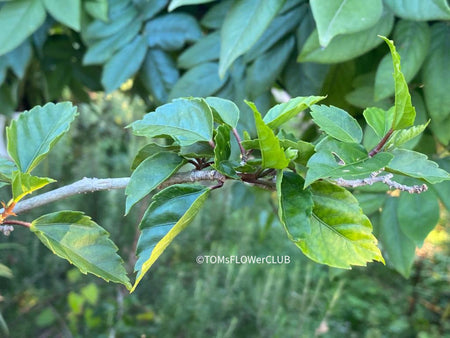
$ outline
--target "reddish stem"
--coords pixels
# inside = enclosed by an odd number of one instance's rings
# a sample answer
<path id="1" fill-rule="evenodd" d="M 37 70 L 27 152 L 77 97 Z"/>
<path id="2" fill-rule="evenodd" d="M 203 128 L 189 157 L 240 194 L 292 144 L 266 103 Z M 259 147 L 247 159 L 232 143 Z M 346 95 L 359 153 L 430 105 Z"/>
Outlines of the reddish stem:
<path id="1" fill-rule="evenodd" d="M 29 228 L 31 227 L 31 223 L 26 222 L 17 220 L 6 220 L 2 223 L 5 224 L 14 225 L 18 225 L 23 226 Z"/>
<path id="2" fill-rule="evenodd" d="M 383 147 L 386 143 L 394 131 L 393 129 L 390 129 L 386 134 L 380 141 L 375 148 L 374 148 L 370 151 L 368 156 L 371 157 L 375 156 Z"/>
<path id="3" fill-rule="evenodd" d="M 237 141 L 242 157 L 242 159 L 245 163 L 247 160 L 247 155 L 245 149 L 243 147 L 241 142 L 242 142 L 237 130 L 235 129 L 237 128 L 233 128 L 232 130 L 233 134 L 235 137 Z"/>

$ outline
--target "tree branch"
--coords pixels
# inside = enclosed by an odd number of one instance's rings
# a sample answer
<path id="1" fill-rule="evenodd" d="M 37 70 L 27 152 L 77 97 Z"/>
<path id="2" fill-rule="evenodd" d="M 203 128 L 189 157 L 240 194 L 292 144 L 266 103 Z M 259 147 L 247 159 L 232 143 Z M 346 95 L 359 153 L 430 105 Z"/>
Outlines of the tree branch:
<path id="1" fill-rule="evenodd" d="M 381 150 L 388 140 L 394 131 L 393 129 L 390 129 L 386 134 L 375 147 L 375 148 L 370 151 L 368 155 L 369 157 L 373 157 L 374 156 Z"/>

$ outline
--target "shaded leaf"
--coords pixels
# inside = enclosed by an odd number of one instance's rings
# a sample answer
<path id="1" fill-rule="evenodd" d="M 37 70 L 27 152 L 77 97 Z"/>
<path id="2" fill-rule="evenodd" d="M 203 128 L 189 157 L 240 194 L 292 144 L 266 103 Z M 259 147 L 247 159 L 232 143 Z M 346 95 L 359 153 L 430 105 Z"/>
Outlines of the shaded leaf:
<path id="1" fill-rule="evenodd" d="M 201 20 L 201 25 L 207 28 L 214 29 L 222 28 L 221 27 L 225 19 L 226 15 L 229 11 L 234 1 L 232 0 L 220 0 L 215 6 L 211 7 Z"/>
<path id="2" fill-rule="evenodd" d="M 176 140 L 180 146 L 187 146 L 199 141 L 207 141 L 212 140 L 213 130 L 213 120 L 212 113 L 210 108 L 203 99 L 195 98 L 189 99 L 177 99 L 170 103 L 158 107 L 155 112 L 151 112 L 145 115 L 143 119 L 136 121 L 130 125 L 135 135 L 151 138 L 157 136 L 168 135 Z"/>
<path id="3" fill-rule="evenodd" d="M 85 11 L 91 15 L 93 17 L 100 20 L 107 21 L 108 19 L 108 0 L 86 0 L 83 4 Z"/>
<path id="4" fill-rule="evenodd" d="M 47 10 L 56 20 L 73 29 L 76 31 L 80 31 L 81 9 L 81 1 L 79 0 L 64 1 L 56 0 L 42 0 Z"/>
<path id="5" fill-rule="evenodd" d="M 311 0 L 310 4 L 314 18 L 317 24 L 319 39 L 321 46 L 326 47 L 335 36 L 342 34 L 346 34 L 358 32 L 365 30 L 375 25 L 379 20 L 382 14 L 383 4 L 381 0 L 367 2 L 362 2 L 358 0 L 334 0 L 328 1 L 326 6 L 319 0 Z"/>
<path id="6" fill-rule="evenodd" d="M 0 181 L 9 182 L 11 182 L 12 174 L 15 169 L 16 171 L 16 165 L 11 161 L 5 158 L 1 157 L 0 160 Z"/>
<path id="7" fill-rule="evenodd" d="M 193 45 L 185 50 L 178 58 L 178 66 L 181 68 L 189 69 L 194 67 L 202 63 L 208 62 L 215 61 L 219 59 L 220 51 L 220 36 L 219 32 L 214 32 L 205 36 L 199 40 Z"/>
<path id="8" fill-rule="evenodd" d="M 385 262 L 378 247 L 376 238 L 372 235 L 372 227 L 370 221 L 362 212 L 355 197 L 349 192 L 343 188 L 326 182 L 316 182 L 312 188 L 312 193 L 314 205 L 311 220 L 311 233 L 296 243 L 305 255 L 316 262 L 339 268 L 349 269 L 353 265 L 366 266 L 367 262 L 374 261 Z"/>
<path id="9" fill-rule="evenodd" d="M 11 157 L 22 172 L 29 172 L 39 164 L 53 147 L 58 140 L 68 131 L 71 123 L 77 114 L 77 109 L 68 102 L 57 103 L 59 104 L 48 103 L 42 107 L 37 106 L 30 110 L 21 113 L 18 119 L 12 121 L 10 127 L 7 128 L 8 152 Z"/>
<path id="10" fill-rule="evenodd" d="M 169 5 L 168 10 L 171 11 L 179 7 L 187 5 L 200 4 L 206 3 L 214 1 L 215 0 L 172 0 Z"/>
<path id="11" fill-rule="evenodd" d="M 61 211 L 42 216 L 32 222 L 30 229 L 41 241 L 46 246 L 55 254 L 67 260 L 78 268 L 83 273 L 91 273 L 105 280 L 123 284 L 130 290 L 131 285 L 128 278 L 121 258 L 117 253 L 118 248 L 108 237 L 108 232 L 82 213 L 74 211 Z"/>
<path id="12" fill-rule="evenodd" d="M 135 170 L 138 165 L 147 158 L 158 153 L 163 152 L 172 152 L 170 151 L 178 152 L 181 148 L 177 145 L 167 145 L 169 146 L 162 145 L 155 143 L 150 143 L 141 148 L 138 152 L 133 161 L 131 168 L 133 170 Z"/>
<path id="13" fill-rule="evenodd" d="M 184 163 L 184 159 L 175 153 L 171 152 L 161 152 L 149 157 L 140 163 L 134 171 L 126 188 L 125 194 L 127 195 L 126 202 L 125 214 L 128 214 L 132 206 L 138 202 L 176 172 Z"/>
<path id="14" fill-rule="evenodd" d="M 12 180 L 11 184 L 12 188 L 13 199 L 16 204 L 19 201 L 24 197 L 29 194 L 51 183 L 56 181 L 50 178 L 44 177 L 39 177 L 33 176 L 27 173 L 23 173 L 19 171 L 14 171 L 12 174 Z"/>
<path id="15" fill-rule="evenodd" d="M 279 171 L 277 175 L 278 216 L 285 229 L 290 240 L 295 241 L 301 240 L 303 238 L 311 232 L 310 217 L 311 219 L 313 204 L 312 195 L 310 189 L 303 189 L 304 181 L 302 177 L 296 173 Z"/>
<path id="16" fill-rule="evenodd" d="M 240 179 L 229 160 L 231 153 L 231 149 L 230 136 L 231 128 L 227 125 L 221 125 L 217 128 L 217 132 L 214 139 L 215 144 L 214 153 L 214 163 L 212 167 L 224 175 L 236 179 Z"/>
<path id="17" fill-rule="evenodd" d="M 386 4 L 397 16 L 405 19 L 422 21 L 439 20 L 450 20 L 450 9 L 447 0 L 390 0 L 385 2 Z"/>
<path id="18" fill-rule="evenodd" d="M 138 273 L 131 292 L 135 289 L 146 273 L 177 235 L 188 226 L 200 209 L 209 195 L 210 189 L 202 186 L 185 184 L 183 185 L 173 185 L 161 191 L 153 197 L 153 202 L 147 210 L 140 224 L 141 233 L 137 247 L 136 252 L 138 259 L 135 265 L 135 269 Z"/>

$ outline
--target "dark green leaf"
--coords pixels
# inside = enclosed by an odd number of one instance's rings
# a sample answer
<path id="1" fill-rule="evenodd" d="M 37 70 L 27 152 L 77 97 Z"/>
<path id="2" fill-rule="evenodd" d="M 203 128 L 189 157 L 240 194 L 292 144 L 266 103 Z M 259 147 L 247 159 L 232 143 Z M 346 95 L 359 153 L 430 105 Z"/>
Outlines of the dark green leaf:
<path id="1" fill-rule="evenodd" d="M 226 15 L 221 31 L 221 48 L 219 72 L 222 78 L 227 70 L 236 59 L 250 49 L 254 43 L 258 40 L 277 13 L 283 4 L 284 0 L 247 0 L 243 1 L 238 1 L 234 2 L 231 8 Z"/>
<path id="2" fill-rule="evenodd" d="M 126 203 L 125 214 L 128 214 L 132 206 L 138 202 L 176 172 L 184 163 L 184 159 L 173 152 L 161 152 L 149 157 L 140 163 L 131 176 L 125 192 L 127 196 Z"/>
<path id="3" fill-rule="evenodd" d="M 345 100 L 352 105 L 356 107 L 364 109 L 367 107 L 377 107 L 388 110 L 392 105 L 389 99 L 386 99 L 378 101 L 374 101 L 374 89 L 373 85 L 364 86 L 358 87 L 345 95 Z"/>
<path id="4" fill-rule="evenodd" d="M 180 68 L 189 69 L 194 67 L 202 63 L 216 61 L 219 59 L 220 51 L 220 36 L 219 32 L 214 32 L 205 36 L 199 40 L 192 46 L 184 51 L 178 58 L 178 65 Z"/>
<path id="5" fill-rule="evenodd" d="M 140 224 L 141 233 L 137 247 L 136 252 L 138 259 L 135 265 L 135 269 L 138 273 L 135 283 L 131 291 L 133 291 L 146 273 L 167 247 L 179 233 L 187 227 L 201 208 L 209 194 L 210 189 L 197 185 L 189 185 L 174 185 L 167 188 L 154 196 L 152 203 L 146 212 Z"/>
<path id="6" fill-rule="evenodd" d="M 0 56 L 12 50 L 18 46 L 29 36 L 41 26 L 45 20 L 46 15 L 44 7 L 41 1 L 25 1 L 12 1 L 3 5 L 0 9 L 0 27 L 2 32 L 0 35 Z"/>
<path id="7" fill-rule="evenodd" d="M 195 142 L 194 144 L 186 146 L 181 146 L 180 148 L 179 155 L 180 155 L 186 158 L 204 158 L 208 159 L 214 157 L 214 151 L 209 142 L 203 141 L 199 141 L 201 142 Z"/>
<path id="8" fill-rule="evenodd" d="M 73 211 L 61 211 L 42 216 L 32 222 L 30 229 L 41 241 L 45 245 L 57 255 L 67 260 L 78 268 L 83 273 L 91 273 L 105 280 L 123 284 L 130 290 L 131 285 L 126 273 L 123 262 L 117 252 L 118 248 L 108 237 L 108 232 L 82 213 Z"/>
<path id="9" fill-rule="evenodd" d="M 22 198 L 31 193 L 47 185 L 56 181 L 50 178 L 44 177 L 39 177 L 33 176 L 27 173 L 23 173 L 17 170 L 12 173 L 12 183 L 11 181 L 13 199 L 15 203 L 19 202 Z"/>
<path id="10" fill-rule="evenodd" d="M 391 52 L 394 69 L 395 93 L 395 109 L 393 122 L 392 129 L 396 130 L 406 128 L 413 125 L 415 119 L 416 113 L 414 108 L 412 105 L 408 87 L 407 83 L 403 74 L 401 71 L 400 56 L 397 52 L 395 47 L 392 41 L 382 36 L 380 37 L 387 43 L 389 47 Z"/>
<path id="11" fill-rule="evenodd" d="M 213 130 L 213 120 L 212 113 L 210 108 L 203 99 L 195 98 L 189 99 L 177 99 L 172 102 L 159 107 L 153 112 L 146 114 L 143 119 L 135 122 L 131 124 L 134 134 L 151 138 L 157 136 L 168 135 L 175 139 L 181 146 L 187 146 L 199 141 L 208 141 L 212 140 Z"/>
<path id="12" fill-rule="evenodd" d="M 42 0 L 47 10 L 56 20 L 73 29 L 77 31 L 81 30 L 80 29 L 81 11 L 81 0 L 62 1 L 58 0 Z"/>
<path id="13" fill-rule="evenodd" d="M 387 167 L 394 172 L 398 172 L 407 176 L 423 179 L 432 184 L 438 183 L 450 179 L 450 175 L 444 170 L 439 168 L 436 162 L 428 160 L 426 155 L 414 151 L 403 149 L 396 149 L 392 151 L 394 158 Z"/>
<path id="14" fill-rule="evenodd" d="M 387 195 L 383 193 L 357 193 L 359 194 L 354 194 L 354 195 L 358 201 L 358 202 L 362 209 L 364 214 L 369 215 L 370 215 L 380 210 L 384 204 Z"/>
<path id="15" fill-rule="evenodd" d="M 438 200 L 436 195 L 433 191 L 429 190 L 418 194 L 401 193 L 398 203 L 397 213 L 399 226 L 403 233 L 413 241 L 417 246 L 421 246 L 429 233 L 435 227 L 439 220 L 439 215 L 440 213 Z"/>
<path id="16" fill-rule="evenodd" d="M 226 83 L 228 76 L 222 79 L 219 78 L 218 71 L 218 63 L 203 63 L 191 69 L 181 76 L 181 77 L 173 87 L 168 99 L 172 99 L 187 96 L 191 96 L 206 97 L 214 94 Z"/>
<path id="17" fill-rule="evenodd" d="M 144 38 L 139 34 L 137 37 L 114 55 L 105 65 L 103 72 L 101 81 L 107 93 L 109 93 L 120 87 L 120 85 L 136 73 L 140 67 L 146 54 L 147 48 Z"/>
<path id="18" fill-rule="evenodd" d="M 285 172 L 279 171 L 277 175 L 278 214 L 280 220 L 284 227 L 289 238 L 293 241 L 298 241 L 302 239 L 311 232 L 310 217 L 311 219 L 313 204 L 312 195 L 310 189 L 303 189 L 304 181 L 302 177 L 297 174 L 290 172 Z"/>
<path id="19" fill-rule="evenodd" d="M 233 0 L 222 0 L 216 4 L 218 5 L 213 6 L 203 17 L 201 21 L 202 26 L 212 29 L 217 29 L 221 27 L 224 21 L 226 15 L 229 11 L 233 3 Z"/>
<path id="20" fill-rule="evenodd" d="M 158 47 L 167 51 L 172 51 L 180 49 L 187 43 L 194 42 L 200 39 L 202 35 L 201 30 L 195 18 L 185 13 L 173 13 L 159 16 L 147 23 L 145 27 L 145 32 L 149 47 Z"/>
<path id="21" fill-rule="evenodd" d="M 394 40 L 397 46 L 399 46 L 398 51 L 402 61 L 401 68 L 405 78 L 406 82 L 411 81 L 418 72 L 422 65 L 425 59 L 430 41 L 430 31 L 427 23 L 401 20 L 396 25 L 394 33 Z M 394 71 L 390 54 L 387 54 L 381 61 L 378 67 L 375 80 L 375 92 L 374 96 L 376 101 L 389 97 L 395 92 L 394 81 L 392 75 Z"/>
<path id="22" fill-rule="evenodd" d="M 233 128 L 236 128 L 239 118 L 240 113 L 238 108 L 232 101 L 216 97 L 207 97 L 206 100 L 207 104 L 212 108 L 213 115 L 215 120 L 220 123 L 224 123 L 228 125 Z"/>
<path id="23" fill-rule="evenodd" d="M 394 17 L 391 12 L 385 10 L 382 16 L 376 25 L 366 30 L 355 33 L 336 36 L 328 45 L 325 49 L 320 44 L 317 30 L 313 32 L 304 45 L 297 61 L 303 62 L 336 63 L 346 61 L 354 58 L 363 54 L 379 45 L 381 42 L 376 34 L 384 35 L 388 35 L 393 27 Z"/>
<path id="24" fill-rule="evenodd" d="M 158 104 L 162 104 L 168 101 L 169 92 L 178 80 L 179 78 L 179 72 L 172 57 L 167 53 L 159 49 L 149 49 L 147 53 L 142 71 L 140 73 L 140 77 L 145 87 L 153 96 Z"/>
<path id="25" fill-rule="evenodd" d="M 11 182 L 12 174 L 13 171 L 16 170 L 16 165 L 11 161 L 5 158 L 1 157 L 0 158 L 0 181 Z"/>
<path id="26" fill-rule="evenodd" d="M 349 192 L 343 188 L 326 182 L 318 182 L 313 185 L 312 193 L 314 205 L 311 220 L 311 233 L 296 243 L 305 255 L 316 262 L 339 268 L 349 269 L 353 265 L 365 266 L 371 260 L 385 262 L 377 245 L 377 239 L 373 236 L 371 222 L 362 212 L 355 197 Z"/>
<path id="27" fill-rule="evenodd" d="M 47 103 L 44 107 L 36 106 L 32 110 L 23 112 L 18 119 L 11 122 L 11 126 L 7 128 L 8 152 L 20 171 L 29 173 L 32 169 L 36 167 L 39 163 L 48 153 L 63 134 L 67 132 L 71 123 L 77 114 L 76 107 L 73 107 L 70 102 L 57 103 L 59 104 Z"/>
<path id="28" fill-rule="evenodd" d="M 311 108 L 311 114 L 316 124 L 325 132 L 329 135 L 341 141 L 349 143 L 359 143 L 362 139 L 362 130 L 357 121 L 345 111 L 339 108 L 333 106 L 317 105 L 313 105 Z"/>
<path id="29" fill-rule="evenodd" d="M 258 139 L 262 157 L 262 167 L 265 168 L 283 169 L 287 167 L 290 161 L 286 158 L 284 151 L 281 147 L 279 140 L 275 135 L 271 128 L 266 125 L 263 120 L 255 105 L 251 102 L 246 102 L 250 107 L 253 110 L 257 133 L 258 135 Z"/>
<path id="30" fill-rule="evenodd" d="M 450 20 L 450 9 L 448 3 L 448 1 L 444 0 L 390 0 L 386 1 L 386 5 L 398 16 L 405 19 L 412 20 L 420 21 L 443 20 Z"/>
<path id="31" fill-rule="evenodd" d="M 139 15 L 140 20 L 138 21 L 145 21 L 150 19 L 154 17 L 154 16 L 165 8 L 168 2 L 168 0 L 135 0 L 134 3 L 140 14 Z"/>
<path id="32" fill-rule="evenodd" d="M 10 52 L 5 55 L 4 56 L 6 62 L 5 63 L 7 67 L 9 66 L 16 76 L 20 78 L 23 78 L 25 74 L 26 68 L 32 57 L 32 50 L 30 42 L 26 39 L 25 42 Z"/>
<path id="33" fill-rule="evenodd" d="M 231 154 L 231 149 L 230 136 L 231 128 L 227 125 L 221 125 L 217 128 L 217 132 L 214 139 L 215 144 L 214 153 L 214 163 L 212 167 L 224 175 L 236 179 L 241 179 L 236 173 L 229 159 Z"/>
<path id="34" fill-rule="evenodd" d="M 135 157 L 131 167 L 132 170 L 135 170 L 138 165 L 147 158 L 158 153 L 163 152 L 172 152 L 170 151 L 178 152 L 181 148 L 177 145 L 170 145 L 166 146 L 154 143 L 150 143 L 140 149 L 138 153 Z"/>
<path id="35" fill-rule="evenodd" d="M 376 24 L 379 20 L 382 14 L 383 4 L 381 0 L 370 1 L 366 3 L 358 0 L 335 0 L 327 1 L 326 7 L 321 0 L 311 0 L 310 3 L 313 15 L 317 25 L 319 39 L 321 46 L 326 47 L 335 36 L 343 34 L 347 34 L 359 32 L 368 29 Z"/>
<path id="36" fill-rule="evenodd" d="M 387 259 L 388 265 L 392 265 L 394 269 L 406 278 L 410 275 L 415 255 L 415 243 L 407 237 L 402 231 L 398 222 L 397 214 L 398 198 L 389 197 L 386 202 L 382 210 L 379 233 L 380 240 Z"/>
<path id="37" fill-rule="evenodd" d="M 292 118 L 298 115 L 302 111 L 308 108 L 312 105 L 316 103 L 325 98 L 324 96 L 311 96 L 307 97 L 298 97 L 290 99 L 288 102 L 282 103 L 279 104 L 270 109 L 264 117 L 263 121 L 271 128 L 274 129 L 278 127 Z"/>

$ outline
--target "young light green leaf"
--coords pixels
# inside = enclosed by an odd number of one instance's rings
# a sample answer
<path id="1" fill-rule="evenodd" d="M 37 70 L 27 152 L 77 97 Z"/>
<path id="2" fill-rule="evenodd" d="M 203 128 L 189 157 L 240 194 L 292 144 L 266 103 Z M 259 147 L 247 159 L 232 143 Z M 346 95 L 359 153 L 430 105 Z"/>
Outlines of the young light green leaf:
<path id="1" fill-rule="evenodd" d="M 450 20 L 450 8 L 447 0 L 390 0 L 385 2 L 385 3 L 395 14 L 397 16 L 404 19 L 418 21 Z"/>
<path id="2" fill-rule="evenodd" d="M 149 157 L 161 152 L 179 152 L 180 148 L 178 145 L 166 145 L 168 146 L 158 144 L 156 143 L 151 143 L 146 145 L 140 149 L 135 157 L 131 166 L 131 170 L 135 170 L 140 163 Z"/>
<path id="3" fill-rule="evenodd" d="M 296 142 L 295 141 L 287 140 L 280 140 L 280 143 L 284 149 L 292 149 L 297 150 L 297 156 L 294 160 L 295 162 L 306 166 L 307 162 L 314 153 L 315 151 L 314 145 L 308 142 L 307 142 L 300 140 Z"/>
<path id="4" fill-rule="evenodd" d="M 408 176 L 422 179 L 432 184 L 438 183 L 450 179 L 450 174 L 444 170 L 439 168 L 437 163 L 428 160 L 426 155 L 414 151 L 403 149 L 395 149 L 391 152 L 394 156 L 393 160 L 388 164 L 388 170 Z"/>
<path id="5" fill-rule="evenodd" d="M 231 154 L 231 149 L 230 136 L 231 128 L 227 125 L 221 125 L 217 128 L 217 132 L 214 139 L 215 144 L 214 153 L 214 164 L 211 166 L 215 169 L 226 176 L 236 179 L 240 179 L 240 177 L 238 176 L 230 163 L 229 158 Z"/>
<path id="6" fill-rule="evenodd" d="M 218 90 L 224 86 L 228 79 L 228 75 L 224 78 L 221 79 L 218 74 L 218 63 L 203 63 L 191 69 L 182 75 L 173 87 L 169 95 L 169 99 L 172 99 L 185 96 L 191 96 L 204 97 L 215 94 Z M 200 82 L 199 79 L 203 79 Z"/>
<path id="7" fill-rule="evenodd" d="M 443 125 L 450 126 L 450 81 L 447 81 L 450 77 L 449 55 L 450 47 L 450 25 L 446 22 L 439 22 L 431 26 L 431 44 L 424 64 L 422 73 L 424 86 L 423 87 L 427 109 L 431 117 L 432 125 L 437 124 L 436 132 Z M 442 133 L 445 136 L 438 138 L 443 139 L 447 138 L 447 144 L 450 133 L 448 131 L 449 129 L 444 127 Z"/>
<path id="8" fill-rule="evenodd" d="M 41 241 L 46 246 L 54 253 L 60 257 L 65 259 L 76 266 L 83 273 L 91 273 L 105 280 L 123 284 L 130 290 L 131 285 L 126 273 L 123 262 L 117 252 L 118 248 L 108 237 L 108 232 L 82 213 L 74 211 L 61 211 L 42 216 L 32 222 L 30 229 Z"/>
<path id="9" fill-rule="evenodd" d="M 22 113 L 17 120 L 13 120 L 11 124 L 7 129 L 7 138 L 8 142 L 7 149 L 9 154 L 16 164 L 19 170 L 28 173 L 36 167 L 45 157 L 55 144 L 69 129 L 71 123 L 77 114 L 76 108 L 69 102 L 63 102 L 58 104 L 48 103 L 43 107 L 37 106 L 30 110 Z"/>
<path id="10" fill-rule="evenodd" d="M 398 203 L 397 213 L 399 226 L 403 233 L 413 241 L 418 246 L 422 246 L 425 239 L 428 235 L 430 231 L 434 229 L 439 220 L 440 211 L 438 199 L 436 195 L 433 191 L 429 190 L 418 194 L 413 194 L 401 193 Z"/>
<path id="11" fill-rule="evenodd" d="M 177 235 L 186 228 L 196 215 L 208 197 L 210 189 L 197 185 L 181 184 L 183 185 L 173 185 L 163 190 L 154 196 L 152 203 L 146 212 L 140 224 L 141 233 L 137 247 L 136 252 L 138 259 L 135 265 L 135 269 L 138 273 L 131 292 L 133 292 L 146 273 Z"/>
<path id="12" fill-rule="evenodd" d="M 239 118 L 240 113 L 239 109 L 232 101 L 216 97 L 207 97 L 206 100 L 207 104 L 212 108 L 213 115 L 215 120 L 219 123 L 224 123 L 228 125 L 233 128 L 236 128 Z"/>
<path id="13" fill-rule="evenodd" d="M 79 0 L 65 1 L 63 2 L 59 0 L 43 0 L 44 4 L 47 10 L 56 20 L 73 29 L 76 31 L 80 31 L 81 9 L 81 1 Z"/>
<path id="14" fill-rule="evenodd" d="M 325 182 L 316 182 L 312 188 L 312 194 L 314 205 L 311 220 L 311 233 L 296 243 L 305 255 L 316 262 L 334 267 L 348 269 L 353 265 L 366 266 L 367 262 L 376 261 L 385 262 L 378 247 L 376 238 L 372 235 L 372 227 L 370 221 L 362 212 L 355 197 L 344 188 Z"/>
<path id="15" fill-rule="evenodd" d="M 310 189 L 303 189 L 304 181 L 302 177 L 296 173 L 278 171 L 277 176 L 278 215 L 284 227 L 289 239 L 295 242 L 302 239 L 311 232 L 310 218 L 312 214 L 313 202 Z"/>
<path id="16" fill-rule="evenodd" d="M 405 235 L 401 229 L 397 218 L 398 198 L 393 197 L 389 197 L 383 207 L 381 215 L 379 233 L 379 237 L 383 247 L 383 251 L 386 253 L 388 265 L 392 265 L 394 269 L 406 278 L 410 275 L 415 255 L 415 243 Z"/>
<path id="17" fill-rule="evenodd" d="M 141 35 L 138 35 L 128 44 L 111 58 L 105 65 L 103 70 L 101 82 L 108 94 L 121 86 L 120 85 L 134 75 L 140 67 L 146 54 L 147 49 L 147 45 L 144 39 Z"/>
<path id="18" fill-rule="evenodd" d="M 357 121 L 345 111 L 339 108 L 333 106 L 317 105 L 313 105 L 311 108 L 311 114 L 316 124 L 325 132 L 329 135 L 341 141 L 349 143 L 360 143 L 362 139 L 362 130 Z"/>
<path id="19" fill-rule="evenodd" d="M 215 0 L 172 0 L 170 3 L 168 8 L 169 12 L 170 12 L 179 7 L 189 5 L 197 4 L 201 4 L 211 2 Z"/>
<path id="20" fill-rule="evenodd" d="M 394 114 L 394 107 L 392 107 L 388 110 L 384 110 L 380 108 L 375 107 L 371 107 L 365 109 L 363 113 L 365 119 L 368 124 L 375 132 L 380 138 L 384 137 L 391 127 L 393 122 Z"/>
<path id="21" fill-rule="evenodd" d="M 245 101 L 250 107 L 253 110 L 259 144 L 262 156 L 262 167 L 265 168 L 284 169 L 289 165 L 289 161 L 286 157 L 284 151 L 281 147 L 279 139 L 275 135 L 271 128 L 266 125 L 263 120 L 255 105 L 251 102 Z"/>
<path id="22" fill-rule="evenodd" d="M 413 139 L 421 134 L 426 128 L 430 122 L 430 119 L 427 123 L 416 126 L 411 127 L 407 129 L 399 130 L 395 131 L 392 136 L 386 144 L 384 149 L 389 149 L 398 147 Z"/>
<path id="23" fill-rule="evenodd" d="M 326 98 L 323 96 L 310 96 L 308 97 L 298 97 L 290 99 L 288 102 L 278 104 L 271 108 L 264 117 L 263 121 L 271 128 L 274 129 L 278 127 L 292 118 L 298 115 L 302 111 L 308 108 L 312 105 Z"/>
<path id="24" fill-rule="evenodd" d="M 402 62 L 401 66 L 402 72 L 407 82 L 411 81 L 420 69 L 425 59 L 430 41 L 430 30 L 428 24 L 424 22 L 409 21 L 401 20 L 396 24 L 394 35 L 394 40 L 398 46 L 398 52 L 401 57 Z M 381 61 L 377 69 L 375 81 L 374 94 L 375 102 L 389 97 L 395 92 L 393 74 L 394 70 L 392 64 L 389 52 Z"/>
<path id="25" fill-rule="evenodd" d="M 349 179 L 368 178 L 370 174 L 387 166 L 394 156 L 389 153 L 381 152 L 370 158 L 365 150 L 360 144 L 348 143 L 343 143 L 330 138 L 325 139 L 316 146 L 316 153 L 312 155 L 307 164 L 308 169 L 305 181 L 305 188 L 320 178 L 328 178 L 335 179 L 340 178 Z"/>
<path id="26" fill-rule="evenodd" d="M 236 59 L 250 49 L 263 33 L 284 3 L 284 0 L 245 0 L 234 2 L 231 8 L 226 15 L 225 20 L 222 26 L 221 35 L 221 50 L 219 68 L 219 72 L 220 78 L 224 76 L 226 71 Z"/>
<path id="27" fill-rule="evenodd" d="M 407 83 L 404 76 L 401 71 L 400 56 L 397 51 L 392 41 L 383 36 L 380 36 L 388 45 L 390 49 L 392 57 L 394 69 L 395 93 L 395 109 L 393 122 L 392 129 L 396 130 L 406 128 L 413 125 L 416 115 L 415 108 L 412 106 L 411 99 Z"/>
<path id="28" fill-rule="evenodd" d="M 145 115 L 143 119 L 135 122 L 130 125 L 135 135 L 144 136 L 150 138 L 163 135 L 168 135 L 175 139 L 181 146 L 187 146 L 199 141 L 208 141 L 212 140 L 213 132 L 213 116 L 210 108 L 204 100 L 199 98 L 183 98 L 174 100 L 170 103 L 158 107 L 155 112 L 151 112 Z"/>
<path id="29" fill-rule="evenodd" d="M 12 175 L 13 171 L 17 169 L 15 164 L 11 161 L 7 159 L 2 157 L 1 159 L 0 157 L 0 181 L 9 182 L 11 182 Z"/>
<path id="30" fill-rule="evenodd" d="M 140 163 L 131 176 L 125 192 L 127 196 L 126 203 L 125 214 L 128 214 L 132 206 L 138 202 L 172 175 L 184 164 L 184 159 L 175 153 L 171 152 L 161 152 L 149 157 Z"/>
<path id="31" fill-rule="evenodd" d="M 320 44 L 317 29 L 313 32 L 303 46 L 298 58 L 298 62 L 336 63 L 343 62 L 354 58 L 363 54 L 379 45 L 382 42 L 377 38 L 377 34 L 384 35 L 389 35 L 394 23 L 394 17 L 391 11 L 385 10 L 377 24 L 366 30 L 355 33 L 340 35 L 333 38 L 325 49 Z"/>
<path id="32" fill-rule="evenodd" d="M 321 0 L 311 0 L 310 4 L 313 15 L 317 25 L 319 39 L 321 46 L 326 47 L 336 35 L 354 33 L 368 29 L 376 24 L 379 20 L 382 14 L 383 8 L 383 4 L 381 0 L 377 0 L 368 2 L 362 2 L 358 0 L 335 0 L 327 1 L 326 7 Z"/>
<path id="33" fill-rule="evenodd" d="M 16 204 L 19 201 L 24 197 L 29 194 L 47 185 L 56 181 L 50 178 L 44 177 L 45 178 L 33 176 L 27 173 L 23 173 L 17 170 L 12 173 L 12 183 L 11 181 L 13 199 Z"/>
<path id="34" fill-rule="evenodd" d="M 0 55 L 3 55 L 17 47 L 30 35 L 44 23 L 46 15 L 44 7 L 41 1 L 12 1 L 2 6 L 0 12 L 0 26 L 2 30 L 2 34 L 0 34 Z"/>

